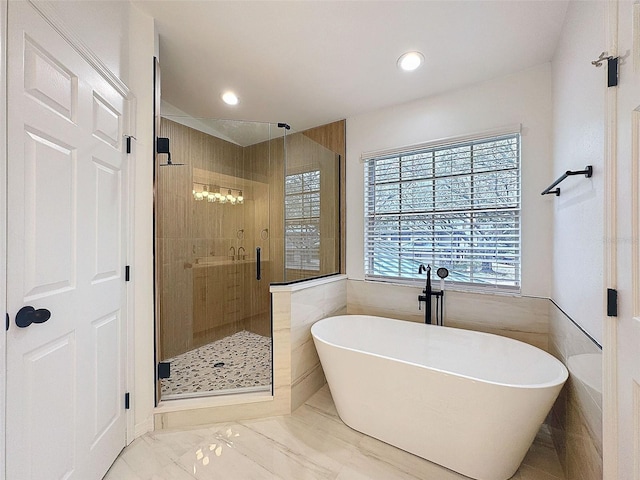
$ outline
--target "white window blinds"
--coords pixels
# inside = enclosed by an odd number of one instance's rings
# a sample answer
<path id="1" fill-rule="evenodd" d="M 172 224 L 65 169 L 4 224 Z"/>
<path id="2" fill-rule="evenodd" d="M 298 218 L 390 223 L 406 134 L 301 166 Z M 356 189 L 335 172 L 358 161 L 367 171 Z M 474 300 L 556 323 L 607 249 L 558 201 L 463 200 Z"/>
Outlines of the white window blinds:
<path id="1" fill-rule="evenodd" d="M 450 272 L 449 280 L 463 284 L 510 289 L 520 287 L 520 134 L 511 134 L 459 143 L 421 148 L 396 154 L 385 154 L 365 161 L 365 275 L 367 279 L 383 280 L 424 279 L 417 271 L 420 264 L 431 264 L 433 268 L 446 267 Z"/>

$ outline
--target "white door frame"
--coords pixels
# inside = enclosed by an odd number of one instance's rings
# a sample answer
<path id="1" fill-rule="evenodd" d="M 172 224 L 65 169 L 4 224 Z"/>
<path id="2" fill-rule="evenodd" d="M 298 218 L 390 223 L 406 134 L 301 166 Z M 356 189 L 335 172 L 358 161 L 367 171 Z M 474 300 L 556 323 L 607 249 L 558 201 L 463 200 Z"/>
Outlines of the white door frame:
<path id="1" fill-rule="evenodd" d="M 7 156 L 6 81 L 7 77 L 6 46 L 8 35 L 8 27 L 7 18 L 8 0 L 0 0 L 0 112 L 0 190 L 0 314 L 7 312 L 6 299 L 6 263 L 8 253 L 6 247 L 7 221 Z M 107 67 L 103 61 L 88 48 L 80 38 L 64 24 L 51 5 L 30 0 L 26 0 L 97 72 L 128 101 L 127 123 L 124 128 L 128 135 L 135 135 L 136 98 L 126 85 Z M 125 198 L 123 204 L 126 209 L 127 246 L 126 251 L 126 265 L 133 265 L 133 256 L 135 241 L 134 216 L 135 142 L 132 142 L 133 148 L 128 160 L 127 171 L 128 180 L 125 186 Z M 134 276 L 127 286 L 123 309 L 126 313 L 126 391 L 134 392 L 134 287 Z M 5 480 L 6 450 L 5 428 L 6 404 L 6 328 L 0 328 L 0 462 L 3 466 L 0 470 L 0 480 Z M 135 423 L 134 402 L 132 398 L 130 409 L 126 412 L 126 445 L 133 441 L 135 432 Z"/>
<path id="2" fill-rule="evenodd" d="M 605 96 L 604 183 L 604 274 L 605 288 L 617 289 L 618 270 L 617 265 L 617 147 L 617 88 L 607 88 Z M 609 317 L 603 311 L 603 480 L 617 480 L 618 440 L 618 430 L 617 333 L 617 318 Z M 605 14 L 606 39 L 608 46 L 608 55 L 617 57 L 618 35 L 618 0 L 609 1 Z"/>
<path id="3" fill-rule="evenodd" d="M 135 288 L 135 272 L 134 270 L 126 287 L 126 294 L 124 311 L 126 312 L 126 341 L 125 364 L 126 390 L 130 396 L 129 409 L 126 413 L 126 446 L 135 440 L 135 422 L 134 401 L 133 397 L 135 381 Z M 126 210 L 126 218 L 125 223 L 127 230 L 127 244 L 125 253 L 127 266 L 133 267 L 135 263 L 135 182 L 136 158 L 137 160 L 136 143 L 132 138 L 130 142 L 131 150 L 127 164 L 127 183 L 124 187 L 125 193 L 125 200 L 123 204 Z M 136 138 L 136 120 L 137 104 L 135 96 L 131 92 L 128 96 L 128 123 L 126 127 L 127 135 Z"/>
<path id="4" fill-rule="evenodd" d="M 6 451 L 5 444 L 5 437 L 6 425 L 5 421 L 6 405 L 6 331 L 4 327 L 4 318 L 7 312 L 6 303 L 6 265 L 7 257 L 6 244 L 7 222 L 7 193 L 6 189 L 7 185 L 7 133 L 6 114 L 7 110 L 6 99 L 6 81 L 7 77 L 6 64 L 6 44 L 8 36 L 7 12 L 8 4 L 7 0 L 0 0 L 0 109 L 1 113 L 0 118 L 0 313 L 3 318 L 0 327 L 0 462 L 3 466 L 0 470 L 0 480 L 5 480 Z"/>

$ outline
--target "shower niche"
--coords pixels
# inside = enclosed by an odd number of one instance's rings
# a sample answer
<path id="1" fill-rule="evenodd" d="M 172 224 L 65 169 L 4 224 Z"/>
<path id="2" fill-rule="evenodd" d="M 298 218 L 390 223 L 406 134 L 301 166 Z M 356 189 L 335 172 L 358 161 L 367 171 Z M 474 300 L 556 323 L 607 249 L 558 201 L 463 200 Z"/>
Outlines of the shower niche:
<path id="1" fill-rule="evenodd" d="M 170 139 L 172 166 L 161 156 L 156 160 L 155 219 L 156 326 L 157 360 L 170 375 L 159 380 L 159 400 L 167 400 L 189 397 L 272 391 L 272 340 L 270 284 L 292 282 L 339 272 L 339 156 L 304 135 L 267 123 L 209 120 L 177 116 L 162 116 L 158 136 Z"/>

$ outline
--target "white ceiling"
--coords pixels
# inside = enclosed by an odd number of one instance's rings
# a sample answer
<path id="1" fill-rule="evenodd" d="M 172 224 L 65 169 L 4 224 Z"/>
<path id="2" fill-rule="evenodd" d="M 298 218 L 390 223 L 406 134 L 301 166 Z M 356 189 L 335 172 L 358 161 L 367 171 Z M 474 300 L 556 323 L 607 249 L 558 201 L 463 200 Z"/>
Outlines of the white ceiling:
<path id="1" fill-rule="evenodd" d="M 528 68 L 551 60 L 559 37 L 567 6 L 565 0 L 440 1 L 156 1 L 133 1 L 138 7 L 155 18 L 159 34 L 163 100 L 194 117 L 289 123 L 297 131 L 381 108 L 445 92 Z M 397 58 L 408 50 L 420 50 L 426 58 L 425 66 L 413 73 L 401 72 L 396 65 Z M 235 90 L 241 103 L 233 108 L 223 104 L 219 95 L 226 89 Z"/>

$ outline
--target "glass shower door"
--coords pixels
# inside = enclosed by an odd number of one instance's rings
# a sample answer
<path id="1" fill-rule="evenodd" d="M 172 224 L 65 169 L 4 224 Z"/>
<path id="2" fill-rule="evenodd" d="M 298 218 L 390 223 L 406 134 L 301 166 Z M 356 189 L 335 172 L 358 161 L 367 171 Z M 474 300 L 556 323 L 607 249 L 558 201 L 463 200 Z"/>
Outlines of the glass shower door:
<path id="1" fill-rule="evenodd" d="M 271 280 L 271 195 L 275 176 L 272 168 L 283 164 L 283 159 L 272 158 L 279 151 L 272 136 L 273 126 L 262 123 L 195 119 L 183 117 L 162 117 L 160 136 L 169 139 L 173 163 L 183 166 L 157 166 L 156 191 L 156 233 L 157 323 L 159 331 L 158 359 L 165 378 L 161 378 L 161 401 L 177 398 L 270 390 L 272 381 L 272 344 L 269 284 Z"/>

